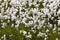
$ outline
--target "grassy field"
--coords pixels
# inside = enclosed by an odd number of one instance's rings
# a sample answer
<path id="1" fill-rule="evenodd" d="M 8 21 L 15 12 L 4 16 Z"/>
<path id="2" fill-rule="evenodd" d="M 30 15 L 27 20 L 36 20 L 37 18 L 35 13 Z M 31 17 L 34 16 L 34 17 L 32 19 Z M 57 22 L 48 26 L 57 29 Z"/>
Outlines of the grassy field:
<path id="1" fill-rule="evenodd" d="M 6 40 L 43 40 L 45 39 L 41 37 L 37 37 L 37 34 L 39 31 L 44 32 L 45 32 L 45 30 L 47 29 L 43 28 L 39 30 L 35 28 L 34 30 L 38 31 L 36 33 L 35 34 L 31 32 L 32 36 L 32 39 L 25 38 L 22 33 L 21 35 L 19 31 L 20 30 L 27 30 L 25 31 L 29 32 L 31 28 L 24 27 L 24 25 L 22 23 L 19 28 L 18 27 L 18 31 L 15 27 L 10 28 L 12 27 L 7 26 L 6 28 L 1 28 L 0 26 L 0 39 L 3 40 L 5 38 L 1 38 L 5 33 L 6 35 Z M 49 33 L 47 33 L 47 34 L 49 38 L 46 40 L 55 40 L 57 38 L 60 40 L 60 33 L 58 36 L 58 31 L 57 30 L 53 33 L 52 29 L 51 28 Z M 9 35 L 12 35 L 13 33 L 13 36 L 9 37 Z"/>

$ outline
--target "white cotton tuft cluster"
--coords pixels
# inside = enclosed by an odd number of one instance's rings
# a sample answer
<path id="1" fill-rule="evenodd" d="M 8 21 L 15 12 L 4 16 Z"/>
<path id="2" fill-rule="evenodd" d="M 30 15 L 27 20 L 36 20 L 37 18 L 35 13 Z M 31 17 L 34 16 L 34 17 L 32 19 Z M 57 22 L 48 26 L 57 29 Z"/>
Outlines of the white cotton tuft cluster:
<path id="1" fill-rule="evenodd" d="M 54 22 L 58 22 L 58 24 L 55 25 L 58 25 L 59 26 L 59 20 L 54 17 L 57 17 L 58 16 L 59 17 L 59 10 L 58 7 L 59 7 L 60 1 L 59 0 L 44 0 L 44 1 L 41 1 L 42 0 L 38 1 L 38 0 L 36 0 L 32 2 L 32 0 L 26 0 L 24 1 L 24 0 L 21 0 L 21 2 L 20 2 L 21 5 L 20 7 L 21 9 L 20 10 L 21 10 L 21 12 L 20 13 L 21 15 L 20 15 L 20 18 L 21 18 L 23 24 L 24 23 L 26 26 L 31 26 L 33 24 L 34 27 L 36 25 L 39 26 L 39 27 L 42 26 L 42 27 L 45 26 L 45 23 L 48 26 L 49 25 L 51 27 L 53 24 L 55 24 Z M 51 19 L 52 23 L 50 22 L 50 19 Z M 53 20 L 58 20 L 58 21 L 53 21 Z M 50 24 L 47 24 L 48 22 L 50 22 Z M 26 22 L 29 19 L 28 23 Z M 38 5 L 38 7 L 36 7 L 36 5 Z M 41 5 L 42 7 L 39 6 Z M 39 3 L 41 3 L 40 5 Z M 32 21 L 29 21 L 32 20 Z M 27 6 L 27 5 L 29 5 Z M 33 7 L 33 6 L 35 6 Z M 26 7 L 28 7 L 26 8 Z M 32 7 L 30 8 L 30 7 Z M 22 10 L 24 10 L 22 11 Z M 24 17 L 22 18 L 22 17 Z M 30 23 L 30 22 L 32 22 Z M 52 23 L 54 23 L 52 24 Z M 37 2 L 38 2 L 38 3 Z M 42 3 L 41 2 L 42 2 Z M 43 8 L 42 8 L 43 7 Z M 58 10 L 57 9 L 58 9 Z M 31 15 L 30 15 L 31 14 Z M 29 15 L 30 15 L 30 16 Z"/>
<path id="2" fill-rule="evenodd" d="M 25 24 L 25 27 L 30 27 L 30 26 L 36 27 L 36 26 L 39 27 L 37 29 L 41 29 L 43 26 L 47 26 L 48 28 L 53 28 L 53 30 L 56 30 L 56 28 L 60 26 L 60 0 L 34 0 L 34 1 L 33 0 L 10 0 L 8 1 L 8 0 L 4 0 L 4 2 L 2 2 L 2 0 L 0 0 L 0 20 L 1 21 L 0 24 L 2 28 L 5 28 L 5 26 L 7 26 L 7 25 L 9 26 L 10 25 L 12 28 L 13 26 L 15 27 L 18 28 L 21 23 Z M 22 31 L 23 35 L 25 35 L 27 33 L 26 31 Z M 29 34 L 29 35 L 26 35 L 26 37 L 30 37 L 31 39 L 32 35 Z M 39 33 L 38 36 L 42 36 L 43 35 L 43 33 Z M 48 33 L 49 31 L 47 28 L 46 33 Z M 32 30 L 33 32 L 34 30 Z M 8 25 L 8 24 L 10 24 Z M 36 33 L 34 32 L 34 33 Z M 5 20 L 5 21 L 4 20 Z M 6 23 L 5 23 L 6 22 Z M 54 27 L 54 28 L 53 27 Z M 57 39 L 56 40 L 57 40 Z"/>

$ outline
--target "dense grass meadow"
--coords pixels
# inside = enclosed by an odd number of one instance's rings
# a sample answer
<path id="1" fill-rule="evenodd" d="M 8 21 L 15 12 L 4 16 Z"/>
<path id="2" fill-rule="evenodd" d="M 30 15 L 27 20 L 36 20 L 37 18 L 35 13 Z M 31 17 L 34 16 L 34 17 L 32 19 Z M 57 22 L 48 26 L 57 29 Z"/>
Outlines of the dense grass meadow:
<path id="1" fill-rule="evenodd" d="M 60 40 L 60 0 L 0 0 L 0 40 Z"/>

